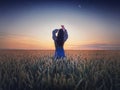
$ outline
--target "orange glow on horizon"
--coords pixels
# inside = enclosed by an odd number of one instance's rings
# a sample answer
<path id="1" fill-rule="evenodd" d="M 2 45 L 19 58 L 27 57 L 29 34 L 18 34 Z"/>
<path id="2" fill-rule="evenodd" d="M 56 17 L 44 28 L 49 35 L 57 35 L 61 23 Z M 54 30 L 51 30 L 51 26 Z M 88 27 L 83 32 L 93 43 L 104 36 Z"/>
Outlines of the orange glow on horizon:
<path id="1" fill-rule="evenodd" d="M 1 40 L 1 43 L 4 43 L 0 45 L 0 48 L 1 46 L 4 50 L 7 46 L 7 49 L 36 49 L 40 50 L 38 49 L 47 50 L 53 50 L 55 49 L 54 45 L 54 41 L 51 39 L 48 41 L 47 42 L 41 39 L 36 38 L 24 37 L 15 36 L 14 38 L 5 38 Z M 67 50 L 73 50 L 71 49 L 75 50 L 79 49 L 84 50 L 88 50 L 97 49 L 97 50 L 101 48 L 88 47 L 90 46 L 88 45 L 98 45 L 103 43 L 105 44 L 109 44 L 111 43 L 103 42 L 99 42 L 98 44 L 98 41 L 93 41 L 95 40 L 91 41 L 86 41 L 72 42 L 69 40 L 67 40 L 64 45 L 64 49 Z"/>

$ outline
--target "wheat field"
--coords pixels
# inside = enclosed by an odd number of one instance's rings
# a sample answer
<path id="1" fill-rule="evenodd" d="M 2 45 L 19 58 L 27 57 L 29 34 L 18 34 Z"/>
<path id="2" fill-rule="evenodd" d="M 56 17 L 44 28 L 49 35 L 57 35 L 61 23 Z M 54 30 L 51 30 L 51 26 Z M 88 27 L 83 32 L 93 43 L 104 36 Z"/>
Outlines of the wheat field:
<path id="1" fill-rule="evenodd" d="M 66 56 L 68 56 L 64 59 L 62 59 L 54 60 L 53 57 L 54 51 L 46 50 L 41 51 L 39 50 L 1 50 L 0 53 L 0 90 L 120 90 L 120 51 L 110 50 L 91 50 L 71 51 L 66 51 Z"/>

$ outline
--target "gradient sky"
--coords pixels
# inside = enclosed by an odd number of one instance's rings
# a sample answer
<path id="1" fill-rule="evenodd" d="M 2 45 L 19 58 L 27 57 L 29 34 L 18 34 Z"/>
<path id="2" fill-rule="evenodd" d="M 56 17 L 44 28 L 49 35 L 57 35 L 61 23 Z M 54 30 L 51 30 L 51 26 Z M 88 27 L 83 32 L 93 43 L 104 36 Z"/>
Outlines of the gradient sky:
<path id="1" fill-rule="evenodd" d="M 52 39 L 52 30 L 57 29 L 59 29 L 61 25 L 64 25 L 65 27 L 68 31 L 69 37 L 66 43 L 65 44 L 65 49 L 76 49 L 74 50 L 83 49 L 95 49 L 114 50 L 120 50 L 120 6 L 118 0 L 65 0 L 8 0 L 10 1 L 5 0 L 3 1 L 1 0 L 0 3 L 0 49 L 54 49 L 54 43 Z"/>

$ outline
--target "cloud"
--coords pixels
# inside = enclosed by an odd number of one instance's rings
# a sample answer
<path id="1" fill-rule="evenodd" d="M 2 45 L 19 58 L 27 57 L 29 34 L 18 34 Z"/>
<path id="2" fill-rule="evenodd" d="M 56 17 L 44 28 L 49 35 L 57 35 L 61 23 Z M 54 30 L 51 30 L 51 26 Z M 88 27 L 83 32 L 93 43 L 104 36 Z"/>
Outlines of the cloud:
<path id="1" fill-rule="evenodd" d="M 120 50 L 120 44 L 106 44 L 102 43 L 104 44 L 91 44 L 77 45 L 70 45 L 71 48 L 82 49 L 89 49 L 102 50 Z"/>
<path id="2" fill-rule="evenodd" d="M 14 33 L 2 32 L 0 32 L 0 39 L 9 40 L 13 39 L 11 40 L 15 39 L 14 40 L 20 39 L 25 41 L 30 40 L 36 41 L 40 42 L 42 40 L 38 40 L 40 39 L 31 35 L 18 34 Z"/>

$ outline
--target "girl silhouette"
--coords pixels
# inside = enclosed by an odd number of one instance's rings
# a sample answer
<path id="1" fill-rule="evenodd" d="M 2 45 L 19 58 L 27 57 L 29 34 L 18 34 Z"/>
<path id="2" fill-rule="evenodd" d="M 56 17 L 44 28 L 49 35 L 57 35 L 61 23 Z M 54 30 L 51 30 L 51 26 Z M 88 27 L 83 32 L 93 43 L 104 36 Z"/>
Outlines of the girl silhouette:
<path id="1" fill-rule="evenodd" d="M 64 47 L 63 49 L 65 41 L 67 40 L 68 36 L 67 30 L 65 29 L 63 25 L 61 25 L 62 28 L 61 29 L 57 29 L 53 30 L 52 35 L 53 41 L 54 39 L 55 47 L 55 53 L 54 57 L 55 59 L 64 58 L 65 56 Z M 56 36 L 56 34 L 57 34 L 57 35 Z"/>

